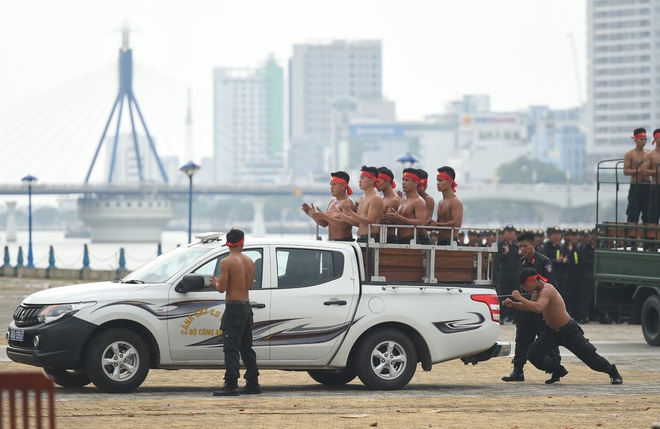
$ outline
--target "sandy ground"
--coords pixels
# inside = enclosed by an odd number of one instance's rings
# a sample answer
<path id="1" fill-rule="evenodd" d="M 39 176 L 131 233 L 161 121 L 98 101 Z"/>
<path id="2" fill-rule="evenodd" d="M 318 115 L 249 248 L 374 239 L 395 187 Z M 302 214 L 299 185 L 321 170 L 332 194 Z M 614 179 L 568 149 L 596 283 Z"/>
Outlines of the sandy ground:
<path id="1" fill-rule="evenodd" d="M 457 361 L 436 365 L 430 373 L 419 369 L 406 389 L 395 392 L 368 391 L 357 379 L 345 386 L 333 388 L 316 384 L 305 372 L 262 371 L 261 382 L 265 390 L 262 395 L 227 398 L 212 397 L 212 391 L 221 386 L 222 370 L 152 370 L 143 385 L 135 393 L 119 395 L 103 394 L 91 385 L 80 389 L 56 388 L 57 425 L 61 428 L 111 427 L 115 429 L 164 427 L 193 428 L 216 426 L 235 428 L 370 428 L 429 428 L 650 428 L 653 423 L 660 421 L 660 348 L 657 356 L 633 359 L 627 364 L 622 356 L 611 357 L 612 363 L 618 363 L 624 378 L 624 386 L 611 386 L 606 375 L 594 372 L 571 356 L 564 359 L 570 374 L 555 385 L 544 385 L 547 375 L 527 366 L 526 381 L 521 383 L 503 383 L 499 378 L 511 371 L 510 359 L 500 358 L 468 367 Z M 0 284 L 0 326 L 7 326 L 15 308 L 25 294 L 44 287 L 44 281 L 24 282 Z M 591 341 L 621 341 L 644 342 L 639 326 L 590 324 L 583 327 Z M 10 362 L 0 362 L 0 372 L 36 370 Z M 512 342 L 515 330 L 513 325 L 503 325 L 500 339 Z"/>

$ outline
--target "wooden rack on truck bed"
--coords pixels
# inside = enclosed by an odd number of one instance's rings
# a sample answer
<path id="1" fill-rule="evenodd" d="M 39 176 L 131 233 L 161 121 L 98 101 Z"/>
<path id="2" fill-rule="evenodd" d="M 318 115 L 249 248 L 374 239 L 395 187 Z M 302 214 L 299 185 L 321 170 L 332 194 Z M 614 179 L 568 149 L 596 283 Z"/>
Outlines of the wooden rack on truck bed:
<path id="1" fill-rule="evenodd" d="M 373 282 L 406 282 L 437 283 L 467 283 L 483 285 L 493 285 L 493 270 L 495 257 L 497 253 L 497 238 L 491 246 L 470 247 L 458 243 L 454 238 L 458 228 L 424 226 L 425 230 L 447 230 L 450 234 L 450 245 L 428 245 L 416 244 L 418 227 L 407 225 L 397 225 L 373 224 L 381 227 L 380 242 L 376 242 L 375 238 L 369 234 L 367 243 L 359 243 L 362 248 L 367 270 L 367 279 Z M 386 243 L 385 231 L 387 227 L 413 228 L 415 240 L 408 244 L 400 244 Z"/>

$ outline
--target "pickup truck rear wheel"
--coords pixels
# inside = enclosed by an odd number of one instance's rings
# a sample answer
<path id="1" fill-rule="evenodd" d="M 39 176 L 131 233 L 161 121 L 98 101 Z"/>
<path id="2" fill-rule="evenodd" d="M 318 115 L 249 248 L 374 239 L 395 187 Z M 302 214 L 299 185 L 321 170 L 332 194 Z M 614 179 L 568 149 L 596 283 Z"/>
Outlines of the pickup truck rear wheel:
<path id="1" fill-rule="evenodd" d="M 371 389 L 380 390 L 397 390 L 407 385 L 415 373 L 417 362 L 417 354 L 414 345 L 410 339 L 400 331 L 393 329 L 379 329 L 366 336 L 356 350 L 355 361 L 356 373 L 364 385 Z"/>
<path id="2" fill-rule="evenodd" d="M 642 330 L 645 339 L 649 345 L 656 346 L 660 346 L 660 298 L 656 295 L 651 295 L 646 300 L 642 308 L 641 319 Z"/>
<path id="3" fill-rule="evenodd" d="M 131 392 L 140 386 L 148 374 L 150 362 L 149 350 L 144 341 L 140 336 L 129 330 L 121 328 L 115 328 L 104 331 L 93 339 L 88 349 L 85 362 L 87 373 L 94 384 L 102 391 L 110 393 L 126 393 Z"/>
<path id="4" fill-rule="evenodd" d="M 44 368 L 44 371 L 57 385 L 68 388 L 79 388 L 88 385 L 91 381 L 85 370 L 76 370 L 56 369 Z"/>
<path id="5" fill-rule="evenodd" d="M 353 369 L 349 368 L 346 368 L 338 370 L 309 370 L 308 373 L 312 379 L 322 384 L 327 385 L 344 385 L 348 383 L 354 379 L 357 375 Z"/>

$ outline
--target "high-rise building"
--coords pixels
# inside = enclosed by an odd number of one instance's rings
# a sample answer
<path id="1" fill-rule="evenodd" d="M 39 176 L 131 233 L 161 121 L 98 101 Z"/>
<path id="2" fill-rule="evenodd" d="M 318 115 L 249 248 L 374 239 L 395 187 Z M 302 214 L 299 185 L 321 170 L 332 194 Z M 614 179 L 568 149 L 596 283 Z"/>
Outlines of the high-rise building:
<path id="1" fill-rule="evenodd" d="M 588 26 L 588 69 L 587 148 L 588 164 L 595 166 L 597 161 L 603 159 L 622 158 L 625 152 L 633 147 L 631 138 L 634 128 L 645 127 L 650 134 L 660 118 L 660 86 L 660 66 L 656 65 L 660 58 L 660 36 L 653 28 L 656 16 L 660 17 L 660 0 L 588 0 L 587 18 Z"/>
<path id="2" fill-rule="evenodd" d="M 391 120 L 393 103 L 387 102 L 382 106 L 378 106 L 382 98 L 382 49 L 380 40 L 333 40 L 329 41 L 312 41 L 305 44 L 296 44 L 293 48 L 293 55 L 289 63 L 289 134 L 291 142 L 292 152 L 301 147 L 306 148 L 306 153 L 315 154 L 314 158 L 306 161 L 304 171 L 294 168 L 301 162 L 300 155 L 291 160 L 294 176 L 341 168 L 341 141 L 343 137 L 337 133 L 343 126 L 342 120 L 354 115 L 350 111 L 364 110 L 366 105 L 370 105 L 371 115 L 380 112 L 387 120 Z M 350 107 L 345 103 L 350 100 Z"/>
<path id="3" fill-rule="evenodd" d="M 214 68 L 214 182 L 219 183 L 254 183 L 278 181 L 284 174 L 284 72 L 271 56 L 262 67 L 252 69 Z"/>

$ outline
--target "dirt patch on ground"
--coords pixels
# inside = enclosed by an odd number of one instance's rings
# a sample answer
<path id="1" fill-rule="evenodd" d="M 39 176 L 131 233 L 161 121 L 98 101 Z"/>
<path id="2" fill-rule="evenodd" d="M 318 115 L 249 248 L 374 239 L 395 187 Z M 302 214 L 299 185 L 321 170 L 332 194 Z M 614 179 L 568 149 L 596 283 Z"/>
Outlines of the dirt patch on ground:
<path id="1" fill-rule="evenodd" d="M 432 372 L 423 372 L 420 367 L 407 389 L 395 392 L 369 391 L 357 380 L 339 388 L 322 387 L 302 372 L 263 371 L 261 379 L 264 389 L 263 395 L 226 398 L 213 397 L 210 393 L 221 385 L 223 371 L 209 370 L 152 371 L 145 382 L 135 393 L 118 395 L 102 394 L 91 385 L 81 389 L 67 390 L 56 388 L 57 426 L 83 428 L 105 426 L 117 429 L 162 427 L 197 428 L 204 426 L 265 428 L 299 428 L 320 427 L 365 428 L 371 427 L 514 428 L 582 428 L 586 427 L 623 428 L 649 428 L 653 422 L 660 421 L 660 394 L 657 388 L 660 374 L 633 370 L 623 371 L 624 386 L 610 386 L 607 375 L 593 372 L 581 363 L 565 363 L 570 374 L 559 383 L 549 386 L 544 384 L 547 375 L 531 368 L 526 372 L 527 381 L 520 383 L 503 383 L 498 379 L 510 370 L 508 359 L 497 359 L 466 368 L 459 362 L 451 362 L 435 366 Z M 26 370 L 25 366 L 12 363 L 0 363 L 0 371 Z"/>

